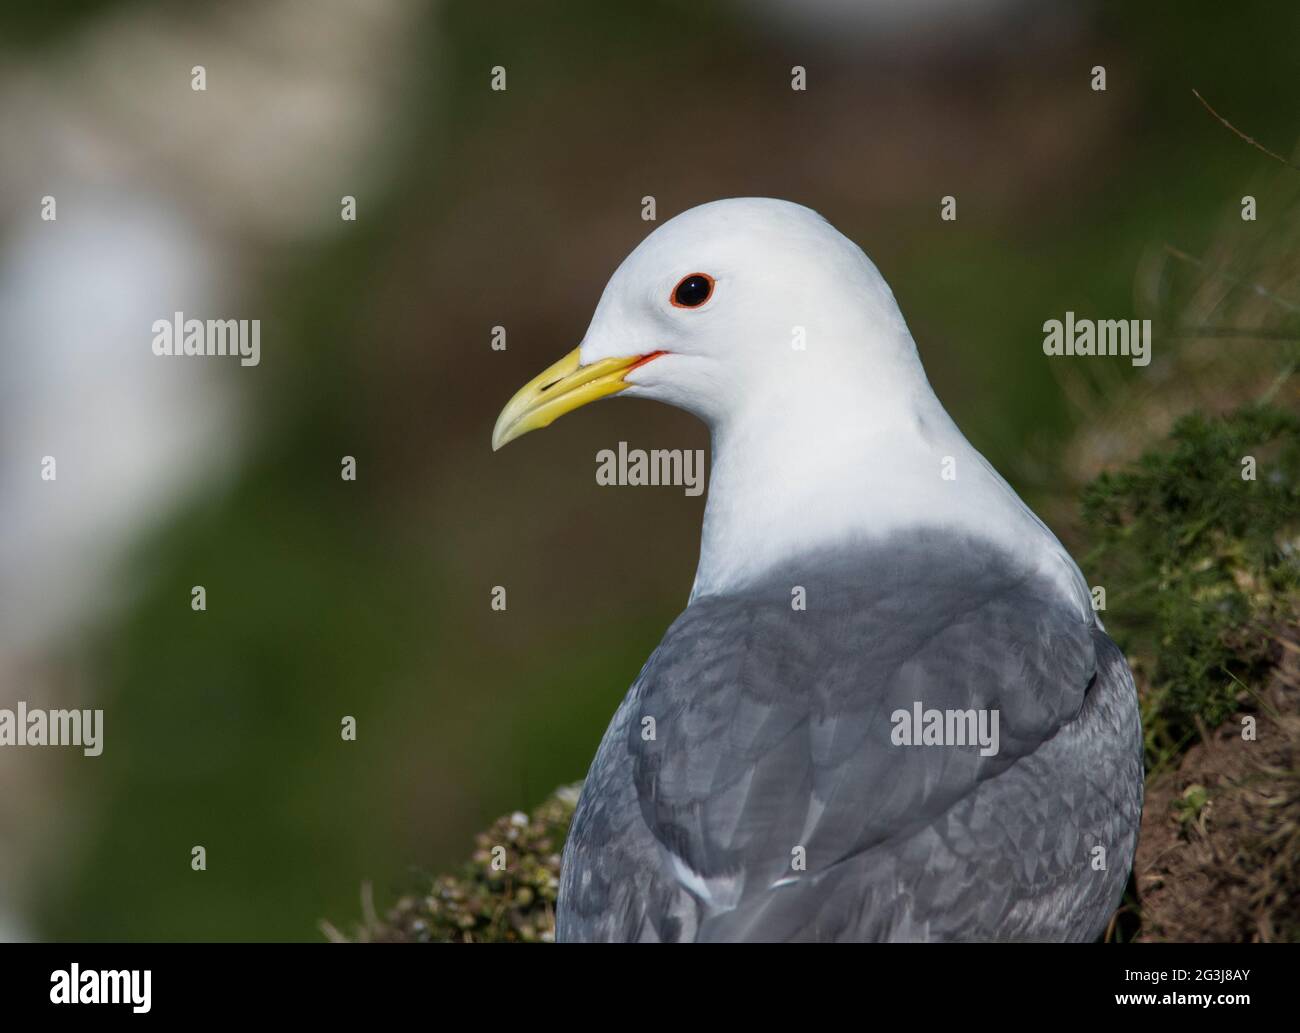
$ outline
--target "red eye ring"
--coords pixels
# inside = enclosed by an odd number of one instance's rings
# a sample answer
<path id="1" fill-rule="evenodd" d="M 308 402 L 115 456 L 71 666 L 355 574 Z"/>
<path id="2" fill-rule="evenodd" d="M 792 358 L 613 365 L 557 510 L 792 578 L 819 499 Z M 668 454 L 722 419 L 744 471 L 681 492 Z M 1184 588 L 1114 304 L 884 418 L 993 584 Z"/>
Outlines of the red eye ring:
<path id="1" fill-rule="evenodd" d="M 678 308 L 698 308 L 711 298 L 715 282 L 714 278 L 705 273 L 695 272 L 683 277 L 675 287 L 670 295 L 670 304 Z"/>

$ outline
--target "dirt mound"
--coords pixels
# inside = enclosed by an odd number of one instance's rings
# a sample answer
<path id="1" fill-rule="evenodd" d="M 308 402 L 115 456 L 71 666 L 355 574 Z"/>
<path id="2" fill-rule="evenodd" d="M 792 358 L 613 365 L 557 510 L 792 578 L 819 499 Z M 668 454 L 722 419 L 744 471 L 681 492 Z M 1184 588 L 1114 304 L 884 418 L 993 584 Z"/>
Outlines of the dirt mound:
<path id="1" fill-rule="evenodd" d="M 1300 942 L 1300 625 L 1290 625 L 1278 635 L 1278 666 L 1267 688 L 1243 711 L 1187 751 L 1176 769 L 1149 780 L 1135 871 L 1142 919 L 1140 942 Z"/>

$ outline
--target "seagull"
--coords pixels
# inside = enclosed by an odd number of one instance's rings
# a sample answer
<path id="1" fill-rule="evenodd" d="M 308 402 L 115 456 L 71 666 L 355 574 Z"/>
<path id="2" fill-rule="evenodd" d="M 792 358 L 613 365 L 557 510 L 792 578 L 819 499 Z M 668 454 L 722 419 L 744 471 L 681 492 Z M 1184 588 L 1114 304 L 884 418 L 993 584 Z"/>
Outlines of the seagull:
<path id="1" fill-rule="evenodd" d="M 1143 745 L 1135 686 L 1125 658 L 1102 628 L 1087 583 L 1064 547 L 963 435 L 932 390 L 893 293 L 867 255 L 814 210 L 782 200 L 733 197 L 692 208 L 658 227 L 628 255 L 607 283 L 581 345 L 516 392 L 494 425 L 493 450 L 589 402 L 616 395 L 658 400 L 695 414 L 711 429 L 712 463 L 696 576 L 686 609 L 670 626 L 612 718 L 585 780 L 564 850 L 556 922 L 559 941 L 1094 941 L 1103 934 L 1121 899 L 1133 859 L 1143 795 Z"/>

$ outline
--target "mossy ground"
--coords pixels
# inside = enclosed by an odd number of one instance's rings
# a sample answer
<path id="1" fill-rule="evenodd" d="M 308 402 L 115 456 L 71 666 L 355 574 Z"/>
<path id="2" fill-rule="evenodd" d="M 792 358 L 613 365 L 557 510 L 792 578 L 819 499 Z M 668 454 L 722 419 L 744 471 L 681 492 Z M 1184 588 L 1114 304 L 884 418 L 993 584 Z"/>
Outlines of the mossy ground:
<path id="1" fill-rule="evenodd" d="M 1216 727 L 1246 703 L 1279 658 L 1274 630 L 1295 614 L 1300 581 L 1296 534 L 1300 523 L 1300 419 L 1275 407 L 1251 406 L 1217 419 L 1192 414 L 1178 421 L 1167 444 L 1144 455 L 1128 469 L 1099 476 L 1083 494 L 1084 519 L 1099 544 L 1084 563 L 1093 582 L 1109 589 L 1104 616 L 1119 644 L 1133 660 L 1143 683 L 1142 703 L 1149 772 L 1161 771 L 1198 734 Z"/>
<path id="2" fill-rule="evenodd" d="M 1295 716 L 1300 693 L 1300 420 L 1284 409 L 1252 405 L 1217 419 L 1192 414 L 1177 422 L 1169 440 L 1123 471 L 1099 476 L 1084 493 L 1084 516 L 1098 544 L 1085 563 L 1094 582 L 1111 588 L 1103 618 L 1130 660 L 1138 686 L 1145 735 L 1148 785 L 1133 886 L 1113 939 L 1184 941 L 1300 941 L 1300 723 Z"/>
<path id="3" fill-rule="evenodd" d="M 433 876 L 416 891 L 403 896 L 383 918 L 371 915 L 358 928 L 355 939 L 367 942 L 550 942 L 554 940 L 554 910 L 559 885 L 560 855 L 577 800 L 579 786 L 562 787 L 529 814 L 519 812 L 499 818 L 489 829 L 477 836 L 473 855 L 458 873 Z M 340 938 L 332 927 L 326 927 L 331 938 Z"/>

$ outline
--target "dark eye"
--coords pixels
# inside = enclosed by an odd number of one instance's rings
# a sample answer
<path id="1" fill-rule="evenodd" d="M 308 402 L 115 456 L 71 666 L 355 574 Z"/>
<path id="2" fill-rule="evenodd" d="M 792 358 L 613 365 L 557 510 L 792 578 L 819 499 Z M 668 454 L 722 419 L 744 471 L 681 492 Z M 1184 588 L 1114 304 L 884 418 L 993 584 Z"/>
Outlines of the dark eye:
<path id="1" fill-rule="evenodd" d="M 674 306 L 689 308 L 697 307 L 707 301 L 711 295 L 715 281 L 712 277 L 702 273 L 693 273 L 682 279 L 674 289 L 671 301 Z"/>

